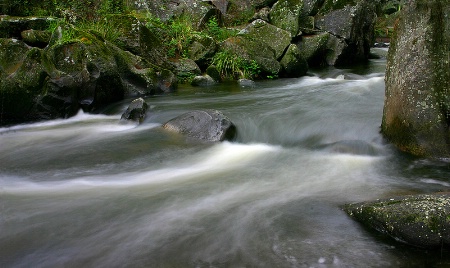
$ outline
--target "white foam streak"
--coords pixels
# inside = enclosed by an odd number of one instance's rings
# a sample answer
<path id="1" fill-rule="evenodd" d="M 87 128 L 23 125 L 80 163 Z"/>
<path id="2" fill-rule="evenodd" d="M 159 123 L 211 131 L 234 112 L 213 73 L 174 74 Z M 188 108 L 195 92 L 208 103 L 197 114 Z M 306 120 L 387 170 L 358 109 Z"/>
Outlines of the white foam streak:
<path id="1" fill-rule="evenodd" d="M 1 191 L 16 194 L 58 194 L 69 192 L 85 191 L 98 188 L 107 189 L 121 188 L 168 183 L 172 184 L 185 181 L 200 180 L 203 178 L 210 177 L 216 174 L 245 166 L 248 163 L 265 154 L 272 153 L 281 149 L 277 147 L 261 144 L 245 145 L 225 142 L 214 146 L 207 150 L 182 161 L 177 167 L 146 171 L 133 172 L 123 173 L 112 176 L 91 176 L 65 181 L 39 182 L 25 181 L 14 178 L 3 181 Z"/>

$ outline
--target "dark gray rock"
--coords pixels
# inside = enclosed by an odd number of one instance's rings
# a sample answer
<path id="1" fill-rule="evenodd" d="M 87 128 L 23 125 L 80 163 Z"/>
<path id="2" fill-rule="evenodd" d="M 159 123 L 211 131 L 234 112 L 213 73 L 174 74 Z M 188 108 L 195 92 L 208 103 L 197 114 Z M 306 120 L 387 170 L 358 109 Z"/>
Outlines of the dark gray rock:
<path id="1" fill-rule="evenodd" d="M 450 245 L 450 193 L 443 193 L 441 194 L 436 194 L 416 195 L 379 200 L 372 202 L 367 202 L 345 205 L 344 210 L 351 216 L 362 223 L 380 232 L 387 234 L 397 240 L 411 245 L 424 248 L 440 247 Z"/>
<path id="2" fill-rule="evenodd" d="M 412 154 L 436 158 L 450 158 L 450 134 L 449 130 L 450 122 L 450 63 L 449 56 L 450 34 L 450 21 L 448 17 L 450 13 L 450 2 L 446 0 L 434 0 L 430 1 L 414 0 L 404 7 L 394 36 L 391 40 L 387 63 L 385 100 L 382 124 L 382 132 L 386 138 L 400 149 Z"/>
<path id="3" fill-rule="evenodd" d="M 369 58 L 370 50 L 373 44 L 374 36 L 374 28 L 376 20 L 376 7 L 374 2 L 370 0 L 359 0 L 353 5 L 346 5 L 342 8 L 338 9 L 333 9 L 329 12 L 316 17 L 315 25 L 319 30 L 327 32 L 334 36 L 336 40 L 330 39 L 328 47 L 334 52 L 332 56 L 327 55 L 327 61 L 329 65 L 350 65 L 365 61 Z"/>
<path id="4" fill-rule="evenodd" d="M 148 107 L 148 105 L 143 98 L 139 98 L 132 101 L 125 112 L 121 115 L 121 120 L 134 121 L 141 123 L 142 123 L 145 118 Z"/>
<path id="5" fill-rule="evenodd" d="M 163 128 L 172 131 L 183 134 L 187 136 L 201 140 L 214 142 L 235 139 L 236 135 L 236 128 L 229 118 L 224 115 L 220 111 L 207 109 L 208 110 L 197 110 L 186 113 L 175 118 L 169 121 L 163 125 Z"/>

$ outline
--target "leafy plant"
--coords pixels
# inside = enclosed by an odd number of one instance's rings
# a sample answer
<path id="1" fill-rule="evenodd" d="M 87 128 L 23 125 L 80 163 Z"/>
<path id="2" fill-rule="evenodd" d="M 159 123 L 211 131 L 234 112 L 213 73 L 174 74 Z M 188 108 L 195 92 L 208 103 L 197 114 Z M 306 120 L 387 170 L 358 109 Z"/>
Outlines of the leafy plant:
<path id="1" fill-rule="evenodd" d="M 231 79 L 238 78 L 254 78 L 260 73 L 260 69 L 255 60 L 251 61 L 243 58 L 228 50 L 224 50 L 216 53 L 212 60 L 212 64 L 216 66 L 221 75 L 224 79 L 231 78 Z"/>
<path id="2" fill-rule="evenodd" d="M 232 36 L 235 36 L 237 32 L 236 30 L 233 30 L 221 27 L 220 26 L 217 18 L 213 16 L 210 19 L 206 25 L 206 34 L 218 41 L 222 41 Z"/>

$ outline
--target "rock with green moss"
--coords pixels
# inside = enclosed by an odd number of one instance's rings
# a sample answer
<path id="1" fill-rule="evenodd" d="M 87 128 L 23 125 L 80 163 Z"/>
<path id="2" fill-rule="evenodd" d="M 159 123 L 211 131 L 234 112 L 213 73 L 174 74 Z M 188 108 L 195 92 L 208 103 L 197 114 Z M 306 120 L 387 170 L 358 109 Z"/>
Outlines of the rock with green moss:
<path id="1" fill-rule="evenodd" d="M 12 38 L 21 39 L 21 33 L 26 30 L 47 30 L 51 24 L 56 22 L 56 19 L 47 17 L 15 17 L 4 15 L 0 15 L 0 38 Z"/>
<path id="2" fill-rule="evenodd" d="M 320 66 L 326 64 L 326 54 L 328 41 L 330 37 L 329 33 L 324 32 L 316 35 L 312 35 L 302 36 L 302 39 L 298 42 L 296 44 L 298 47 L 303 58 L 305 58 L 310 66 Z"/>
<path id="3" fill-rule="evenodd" d="M 291 38 L 291 34 L 287 31 L 270 24 L 265 21 L 261 20 L 256 20 L 251 23 L 244 29 L 238 33 L 238 36 L 242 36 L 247 39 L 262 43 L 263 46 L 267 46 L 275 52 L 275 58 L 278 59 L 283 55 L 285 50 L 290 44 Z"/>
<path id="4" fill-rule="evenodd" d="M 450 61 L 449 57 L 450 35 L 450 22 L 448 18 L 450 11 L 450 3 L 445 0 L 415 0 L 403 8 L 400 20 L 390 46 L 387 63 L 385 100 L 382 124 L 382 132 L 386 138 L 400 149 L 415 155 L 439 158 L 450 158 L 450 134 L 449 130 L 450 122 Z"/>
<path id="5" fill-rule="evenodd" d="M 144 22 L 134 16 L 128 15 L 113 15 L 108 17 L 108 20 L 110 24 L 115 26 L 120 33 L 120 35 L 117 40 L 118 46 L 136 55 L 144 58 L 153 64 L 169 70 L 174 70 L 176 67 L 167 60 L 167 52 L 157 35 L 145 26 Z"/>
<path id="6" fill-rule="evenodd" d="M 279 28 L 283 29 L 287 31 L 294 37 L 299 33 L 299 20 L 303 7 L 303 0 L 279 0 L 272 8 L 269 14 L 270 22 L 272 24 Z"/>
<path id="7" fill-rule="evenodd" d="M 335 43 L 331 39 L 329 44 L 335 55 L 327 59 L 328 65 L 351 65 L 368 60 L 370 52 L 374 39 L 374 28 L 376 20 L 376 4 L 371 0 L 360 0 L 356 1 L 329 1 L 325 2 L 324 7 L 329 3 L 334 3 L 331 9 L 325 8 L 329 12 L 316 17 L 315 26 L 322 31 L 327 32 L 339 39 Z"/>
<path id="8" fill-rule="evenodd" d="M 193 60 L 189 59 L 180 59 L 175 62 L 175 63 L 177 70 L 178 81 L 188 81 L 194 77 L 201 74 L 201 71 L 198 65 Z"/>
<path id="9" fill-rule="evenodd" d="M 285 51 L 290 44 L 291 36 L 289 32 L 274 26 L 262 20 L 259 19 L 252 22 L 235 37 L 230 37 L 221 44 L 220 48 L 225 51 L 229 51 L 236 55 L 238 55 L 249 62 L 255 61 L 262 72 L 262 75 L 278 75 L 281 70 L 281 66 L 278 60 L 283 56 Z"/>
<path id="10" fill-rule="evenodd" d="M 226 51 L 232 54 L 237 55 L 248 62 L 255 61 L 262 72 L 262 75 L 266 74 L 269 75 L 278 75 L 281 70 L 281 64 L 277 61 L 275 51 L 266 44 L 258 40 L 253 39 L 246 36 L 242 36 L 231 37 L 224 41 L 221 45 L 221 50 Z"/>
<path id="11" fill-rule="evenodd" d="M 380 232 L 387 234 L 397 240 L 414 246 L 426 248 L 439 247 L 450 245 L 450 193 L 439 194 L 415 195 L 361 203 L 345 205 L 344 210 L 351 216 L 362 223 Z"/>
<path id="12" fill-rule="evenodd" d="M 320 14 L 327 14 L 333 11 L 342 9 L 348 6 L 354 6 L 359 2 L 362 0 L 325 0 L 321 6 L 318 12 Z"/>
<path id="13" fill-rule="evenodd" d="M 215 41 L 212 37 L 199 35 L 194 35 L 192 42 L 188 48 L 188 52 L 189 58 L 193 60 L 204 70 L 212 59 L 217 50 L 218 46 Z"/>
<path id="14" fill-rule="evenodd" d="M 308 64 L 306 60 L 302 56 L 300 51 L 296 45 L 292 44 L 288 47 L 288 48 L 286 52 L 280 62 L 281 65 L 283 69 L 283 71 L 282 75 L 286 76 L 287 77 L 298 77 L 302 76 L 306 74 L 308 70 Z"/>
<path id="15" fill-rule="evenodd" d="M 45 113 L 40 115 L 37 100 L 46 94 L 44 87 L 48 80 L 50 74 L 54 73 L 54 68 L 47 56 L 41 49 L 36 48 L 32 48 L 23 52 L 23 55 L 17 55 L 15 62 L 6 69 L 6 72 L 0 73 L 0 98 L 2 102 L 1 119 L 0 124 L 7 124 L 18 123 L 26 121 L 38 120 L 46 117 Z M 0 61 L 4 62 L 4 58 Z M 3 41 L 2 46 L 5 45 Z"/>
<path id="16" fill-rule="evenodd" d="M 303 0 L 304 4 L 302 12 L 302 16 L 313 16 L 317 15 L 325 0 Z"/>
<path id="17" fill-rule="evenodd" d="M 31 48 L 21 41 L 14 39 L 0 39 L 0 92 L 2 100 L 2 111 L 0 124 L 9 124 L 35 120 L 70 117 L 82 109 L 86 112 L 90 112 L 109 104 L 121 100 L 126 96 L 151 95 L 174 91 L 177 84 L 177 79 L 175 74 L 169 70 L 151 63 L 148 59 L 123 50 L 93 33 L 70 27 L 62 27 L 51 36 L 53 37 L 46 49 Z M 71 39 L 67 37 L 66 31 L 71 31 Z"/>
<path id="18" fill-rule="evenodd" d="M 23 41 L 29 45 L 34 47 L 38 47 L 43 48 L 48 45 L 49 42 L 51 37 L 51 33 L 49 31 L 45 31 L 37 30 L 29 29 L 31 30 L 26 30 L 21 32 L 21 36 Z"/>

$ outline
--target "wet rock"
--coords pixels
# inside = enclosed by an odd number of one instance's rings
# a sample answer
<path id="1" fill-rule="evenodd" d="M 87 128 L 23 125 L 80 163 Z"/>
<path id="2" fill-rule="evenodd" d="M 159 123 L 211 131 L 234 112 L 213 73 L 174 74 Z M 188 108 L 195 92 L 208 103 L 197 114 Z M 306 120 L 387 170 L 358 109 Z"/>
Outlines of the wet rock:
<path id="1" fill-rule="evenodd" d="M 345 205 L 344 210 L 351 216 L 362 223 L 380 232 L 387 234 L 397 240 L 414 246 L 426 248 L 450 246 L 450 212 L 450 193 L 437 194 L 414 195 L 354 204 Z"/>
<path id="2" fill-rule="evenodd" d="M 443 0 L 423 1 L 412 1 L 402 9 L 396 32 L 391 40 L 387 63 L 385 100 L 382 124 L 382 132 L 386 138 L 401 150 L 416 155 L 437 158 L 450 158 L 450 134 L 449 130 L 450 122 L 450 64 L 448 47 L 450 43 L 450 21 L 447 17 L 450 13 L 450 2 Z"/>
<path id="3" fill-rule="evenodd" d="M 255 82 L 253 80 L 245 79 L 239 79 L 238 82 L 241 88 L 242 87 L 252 88 L 256 86 Z"/>
<path id="4" fill-rule="evenodd" d="M 139 98 L 132 101 L 125 112 L 121 115 L 121 120 L 134 121 L 141 123 L 142 123 L 145 118 L 148 107 L 148 105 L 143 98 Z"/>
<path id="5" fill-rule="evenodd" d="M 236 128 L 229 118 L 224 115 L 220 111 L 207 109 L 208 110 L 197 110 L 186 113 L 175 118 L 169 121 L 163 125 L 163 128 L 172 131 L 186 135 L 186 136 L 202 140 L 214 142 L 234 139 L 236 135 Z"/>
<path id="6" fill-rule="evenodd" d="M 211 76 L 207 75 L 202 75 L 204 76 L 195 76 L 192 81 L 190 85 L 203 87 L 210 86 L 217 84 L 217 83 Z"/>

